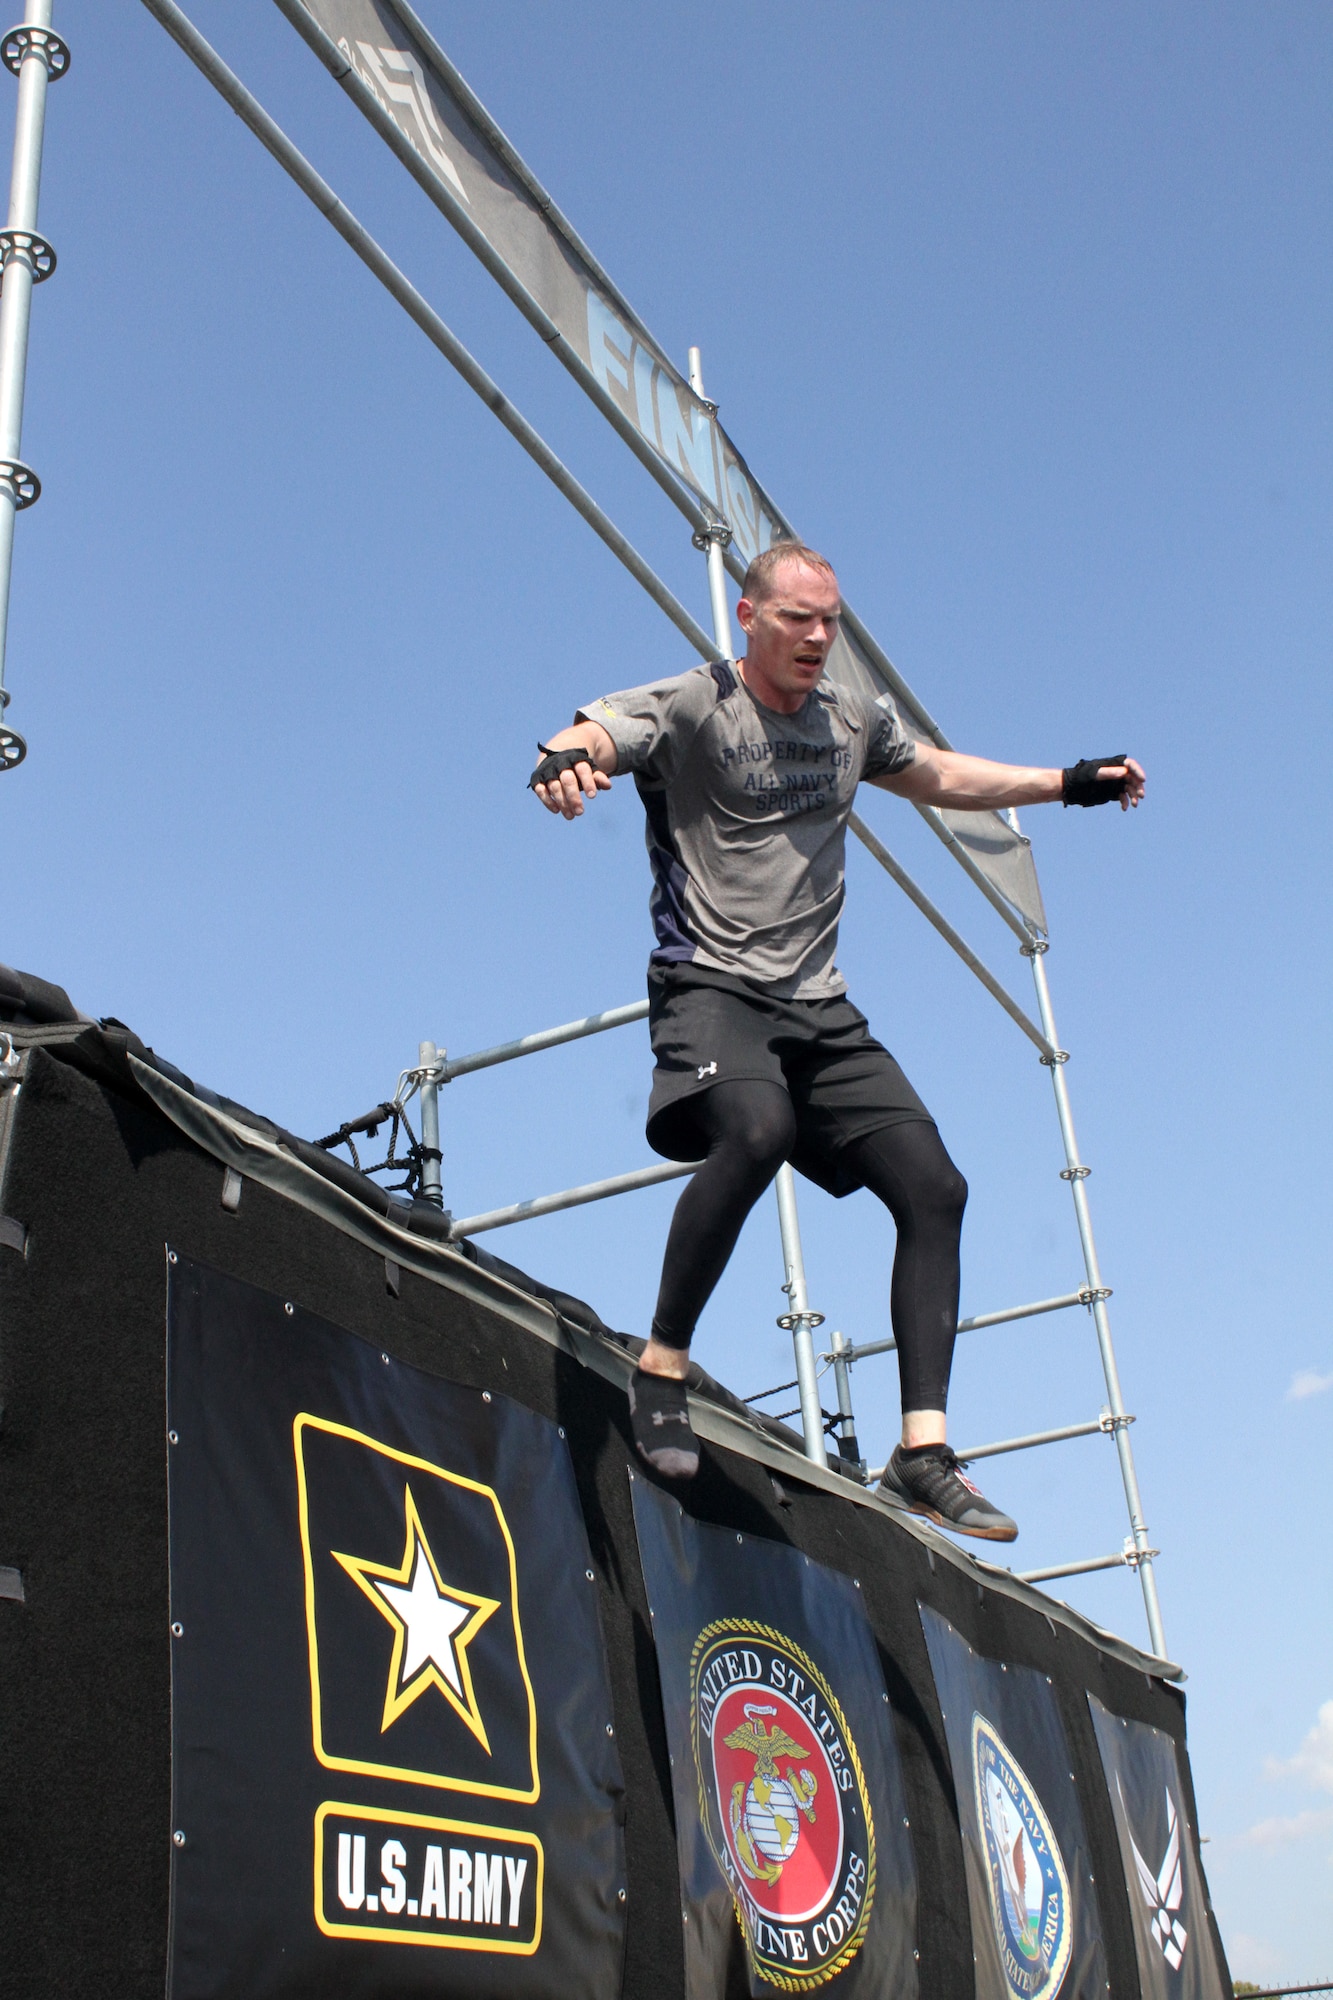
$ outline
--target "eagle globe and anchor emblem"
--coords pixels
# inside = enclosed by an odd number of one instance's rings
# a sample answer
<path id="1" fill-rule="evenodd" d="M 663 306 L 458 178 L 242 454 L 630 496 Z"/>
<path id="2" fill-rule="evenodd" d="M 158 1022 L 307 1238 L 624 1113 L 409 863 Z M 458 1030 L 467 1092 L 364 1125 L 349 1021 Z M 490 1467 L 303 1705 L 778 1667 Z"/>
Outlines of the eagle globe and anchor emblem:
<path id="1" fill-rule="evenodd" d="M 1054 1831 L 1033 1786 L 992 1725 L 979 1712 L 973 1717 L 972 1742 L 975 1797 L 994 1935 L 1005 1981 L 1013 2000 L 1054 2000 L 1069 1966 L 1072 1946 L 1070 1885 L 1067 1872 Z"/>
<path id="2" fill-rule="evenodd" d="M 729 1889 L 752 1965 L 765 1981 L 783 1991 L 804 1992 L 822 1985 L 855 1958 L 864 1942 L 876 1889 L 875 1834 L 863 1769 L 843 1712 L 823 1672 L 803 1649 L 775 1628 L 745 1619 L 723 1619 L 700 1632 L 691 1658 L 691 1716 L 700 1816 L 709 1845 Z"/>
<path id="3" fill-rule="evenodd" d="M 754 1774 L 748 1784 L 738 1779 L 732 1786 L 728 1815 L 739 1862 L 749 1879 L 776 1882 L 800 1839 L 801 1815 L 813 1826 L 815 1819 L 813 1803 L 819 1783 L 810 1770 L 794 1771 L 789 1763 L 785 1777 L 778 1769 L 778 1758 L 805 1759 L 810 1754 L 775 1721 L 770 1730 L 763 1719 L 779 1714 L 775 1704 L 744 1703 L 745 1723 L 725 1736 L 724 1745 L 755 1756 Z"/>

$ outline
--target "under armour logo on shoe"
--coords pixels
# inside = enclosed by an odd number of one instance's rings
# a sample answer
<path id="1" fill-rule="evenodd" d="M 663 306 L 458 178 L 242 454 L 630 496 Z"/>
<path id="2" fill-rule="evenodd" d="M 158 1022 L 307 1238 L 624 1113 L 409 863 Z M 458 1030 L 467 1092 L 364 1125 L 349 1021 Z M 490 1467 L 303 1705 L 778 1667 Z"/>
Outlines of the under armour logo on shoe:
<path id="1" fill-rule="evenodd" d="M 687 1414 L 683 1411 L 668 1411 L 654 1410 L 651 1414 L 651 1421 L 655 1427 L 663 1427 L 672 1420 L 688 1427 L 689 1422 Z"/>
<path id="2" fill-rule="evenodd" d="M 706 1066 L 699 1066 L 698 1071 L 698 1080 L 702 1080 L 707 1076 L 716 1074 L 718 1066 L 715 1059 Z"/>

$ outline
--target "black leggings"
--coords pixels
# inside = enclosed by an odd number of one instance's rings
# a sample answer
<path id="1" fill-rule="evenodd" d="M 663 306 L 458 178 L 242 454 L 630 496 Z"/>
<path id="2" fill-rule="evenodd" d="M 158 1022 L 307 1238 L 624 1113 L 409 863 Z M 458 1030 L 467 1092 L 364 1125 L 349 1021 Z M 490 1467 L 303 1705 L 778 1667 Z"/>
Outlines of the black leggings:
<path id="1" fill-rule="evenodd" d="M 957 1323 L 959 1287 L 959 1241 L 968 1188 L 931 1122 L 915 1119 L 886 1126 L 851 1144 L 843 1156 L 855 1175 L 889 1207 L 898 1233 L 891 1288 L 892 1325 L 898 1346 L 903 1411 L 944 1411 Z M 794 1146 L 797 1120 L 787 1090 L 772 1082 L 739 1080 L 714 1085 L 699 1101 L 696 1116 L 708 1139 L 707 1157 L 678 1201 L 670 1229 L 652 1332 L 659 1341 L 682 1350 L 688 1346 L 699 1316 L 729 1260 L 746 1217 Z"/>

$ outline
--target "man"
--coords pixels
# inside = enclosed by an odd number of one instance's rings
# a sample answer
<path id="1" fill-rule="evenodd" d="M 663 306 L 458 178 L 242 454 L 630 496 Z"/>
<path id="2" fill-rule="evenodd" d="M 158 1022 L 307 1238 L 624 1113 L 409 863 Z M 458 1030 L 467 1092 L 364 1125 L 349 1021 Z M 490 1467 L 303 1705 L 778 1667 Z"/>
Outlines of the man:
<path id="1" fill-rule="evenodd" d="M 773 546 L 749 566 L 737 612 L 748 650 L 734 666 L 718 663 L 594 701 L 547 745 L 529 783 L 548 810 L 570 821 L 621 772 L 633 773 L 646 810 L 657 945 L 649 969 L 651 1038 L 656 1064 L 646 1135 L 656 1151 L 676 1160 L 703 1159 L 674 1210 L 652 1329 L 629 1389 L 635 1448 L 665 1478 L 690 1479 L 699 1463 L 684 1390 L 694 1325 L 728 1260 L 749 1210 L 786 1160 L 837 1197 L 867 1186 L 889 1207 L 898 1233 L 890 1298 L 902 1387 L 903 1433 L 882 1481 L 914 1511 L 970 1536 L 1010 1542 L 1018 1530 L 965 1476 L 946 1443 L 947 1391 L 958 1312 L 960 1231 L 967 1190 L 922 1100 L 850 1002 L 834 959 L 844 888 L 846 822 L 861 779 L 920 803 L 972 811 L 1049 802 L 1138 805 L 1145 775 L 1134 760 L 1088 760 L 1067 770 L 1007 766 L 909 740 L 890 701 L 856 694 L 823 677 L 841 608 L 832 565 L 801 543 Z"/>

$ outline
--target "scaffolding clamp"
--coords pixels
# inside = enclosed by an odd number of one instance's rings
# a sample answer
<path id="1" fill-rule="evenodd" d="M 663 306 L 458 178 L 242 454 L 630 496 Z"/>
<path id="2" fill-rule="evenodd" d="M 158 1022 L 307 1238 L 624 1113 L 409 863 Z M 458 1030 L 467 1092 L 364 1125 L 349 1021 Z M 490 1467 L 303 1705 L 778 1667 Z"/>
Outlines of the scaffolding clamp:
<path id="1" fill-rule="evenodd" d="M 707 552 L 711 545 L 715 545 L 724 551 L 729 547 L 733 539 L 733 532 L 729 524 L 719 516 L 715 518 L 711 516 L 706 517 L 703 526 L 694 532 L 691 538 L 693 547 L 701 552 Z"/>
<path id="2" fill-rule="evenodd" d="M 34 231 L 17 228 L 0 229 L 0 273 L 12 262 L 25 260 L 31 272 L 34 284 L 41 283 L 55 271 L 57 260 L 55 250 L 49 242 Z"/>
<path id="3" fill-rule="evenodd" d="M 778 1317 L 775 1323 L 781 1329 L 789 1332 L 812 1331 L 824 1322 L 826 1317 L 823 1313 L 811 1310 L 807 1306 L 806 1310 L 789 1312 Z M 792 1280 L 788 1280 L 779 1288 L 791 1299 L 795 1285 Z M 833 1359 L 830 1355 L 826 1360 Z"/>
<path id="4" fill-rule="evenodd" d="M 36 473 L 20 460 L 0 458 L 0 489 L 9 492 L 16 512 L 22 511 L 36 502 L 41 493 L 41 483 Z"/>
<path id="5" fill-rule="evenodd" d="M 1113 1436 L 1136 1421 L 1136 1417 L 1129 1413 L 1113 1414 L 1109 1411 L 1103 1411 L 1099 1419 L 1099 1428 L 1103 1433 Z"/>
<path id="6" fill-rule="evenodd" d="M 70 52 L 67 44 L 52 29 L 24 24 L 11 29 L 0 44 L 0 57 L 15 76 L 19 75 L 22 64 L 29 55 L 36 54 L 43 58 L 50 80 L 57 80 L 68 71 L 70 60 Z"/>
<path id="7" fill-rule="evenodd" d="M 1031 959 L 1046 954 L 1049 950 L 1049 942 L 1041 939 L 1032 938 L 1019 946 L 1020 954 Z"/>
<path id="8" fill-rule="evenodd" d="M 1078 1296 L 1079 1302 L 1090 1308 L 1097 1302 L 1110 1298 L 1113 1294 L 1113 1289 L 1105 1286 L 1086 1286 L 1079 1289 Z"/>
<path id="9" fill-rule="evenodd" d="M 1077 1165 L 1060 1170 L 1059 1178 L 1067 1182 L 1073 1182 L 1085 1179 L 1090 1176 L 1091 1170 L 1087 1165 Z"/>
<path id="10" fill-rule="evenodd" d="M 1149 1562 L 1161 1553 L 1160 1549 L 1148 1546 L 1139 1549 L 1132 1538 L 1126 1536 L 1123 1549 L 1123 1560 L 1126 1567 L 1133 1571 L 1137 1571 L 1142 1563 Z"/>
<path id="11" fill-rule="evenodd" d="M 1070 1055 L 1068 1051 L 1057 1049 L 1049 1054 L 1040 1054 L 1039 1060 L 1043 1066 L 1049 1067 L 1066 1064 L 1070 1059 Z"/>

